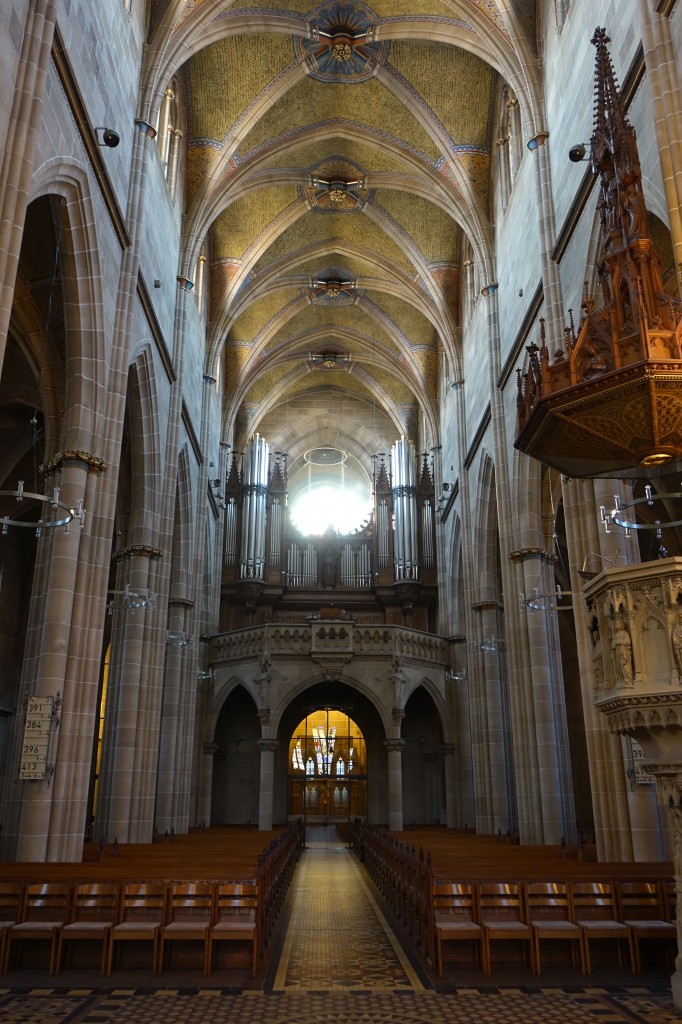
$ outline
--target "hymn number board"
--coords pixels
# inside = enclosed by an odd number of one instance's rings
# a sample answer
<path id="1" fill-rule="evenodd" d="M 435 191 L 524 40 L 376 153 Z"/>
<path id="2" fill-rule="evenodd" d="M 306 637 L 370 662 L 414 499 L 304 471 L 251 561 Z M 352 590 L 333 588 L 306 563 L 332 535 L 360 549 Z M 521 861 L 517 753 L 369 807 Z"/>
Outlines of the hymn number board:
<path id="1" fill-rule="evenodd" d="M 29 697 L 27 708 L 27 714 L 22 749 L 20 772 L 20 778 L 26 780 L 38 780 L 46 778 L 48 756 L 53 720 L 54 697 L 50 696 Z"/>

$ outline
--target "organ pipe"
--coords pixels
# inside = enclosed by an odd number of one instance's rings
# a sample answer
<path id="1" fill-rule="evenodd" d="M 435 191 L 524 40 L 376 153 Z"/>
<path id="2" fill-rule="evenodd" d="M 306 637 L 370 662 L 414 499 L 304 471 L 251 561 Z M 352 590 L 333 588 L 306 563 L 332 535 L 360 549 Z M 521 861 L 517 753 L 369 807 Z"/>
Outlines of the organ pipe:
<path id="1" fill-rule="evenodd" d="M 244 455 L 242 528 L 240 569 L 241 578 L 263 579 L 265 558 L 266 518 L 269 451 L 269 446 L 259 434 L 254 434 L 250 440 Z"/>
<path id="2" fill-rule="evenodd" d="M 403 436 L 392 446 L 392 491 L 394 511 L 394 553 L 395 575 L 397 580 L 418 579 L 418 535 L 416 457 L 413 444 Z"/>
<path id="3" fill-rule="evenodd" d="M 387 501 L 384 499 L 379 502 L 377 515 L 378 547 L 379 568 L 384 568 L 388 567 L 389 551 L 388 526 L 388 508 Z"/>
<path id="4" fill-rule="evenodd" d="M 282 508 L 279 498 L 274 500 L 271 506 L 270 547 L 270 563 L 271 567 L 277 567 L 280 565 L 281 553 L 280 548 L 281 530 Z"/>
<path id="5" fill-rule="evenodd" d="M 237 502 L 234 498 L 230 498 L 227 504 L 225 514 L 225 566 L 236 566 L 238 556 L 237 545 L 237 527 L 238 509 Z"/>
<path id="6" fill-rule="evenodd" d="M 427 499 L 422 506 L 422 550 L 424 567 L 431 568 L 434 564 L 433 529 L 433 506 Z"/>

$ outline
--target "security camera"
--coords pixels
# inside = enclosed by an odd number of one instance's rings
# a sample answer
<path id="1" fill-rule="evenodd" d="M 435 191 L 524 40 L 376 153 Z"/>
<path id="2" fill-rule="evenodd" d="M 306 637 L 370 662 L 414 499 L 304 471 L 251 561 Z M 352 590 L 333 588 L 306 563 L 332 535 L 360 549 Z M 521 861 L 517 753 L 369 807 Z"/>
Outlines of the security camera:
<path id="1" fill-rule="evenodd" d="M 586 150 L 585 144 L 581 143 L 571 147 L 569 151 L 569 160 L 574 163 L 581 162 L 585 158 Z"/>
<path id="2" fill-rule="evenodd" d="M 109 148 L 116 148 L 120 142 L 120 136 L 114 129 L 103 127 L 94 129 L 96 132 L 101 134 L 100 144 Z"/>

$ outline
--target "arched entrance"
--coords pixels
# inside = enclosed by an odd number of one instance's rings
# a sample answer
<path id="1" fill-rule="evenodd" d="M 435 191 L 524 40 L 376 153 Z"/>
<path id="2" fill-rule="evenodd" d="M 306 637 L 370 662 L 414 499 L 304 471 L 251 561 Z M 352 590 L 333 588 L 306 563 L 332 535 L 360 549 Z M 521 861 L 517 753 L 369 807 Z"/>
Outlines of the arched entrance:
<path id="1" fill-rule="evenodd" d="M 333 823 L 357 815 L 377 824 L 388 823 L 388 786 L 386 732 L 377 708 L 367 696 L 347 683 L 336 680 L 315 683 L 293 698 L 282 714 L 277 732 L 274 781 L 274 821 L 283 821 L 293 816 Z M 324 753 L 332 728 L 334 741 L 329 774 L 325 770 Z M 311 792 L 306 803 L 305 789 L 316 785 L 316 801 L 313 806 Z M 344 762 L 342 775 L 336 775 L 340 755 Z M 317 740 L 320 756 L 318 761 L 313 727 L 317 728 Z M 313 774 L 306 775 L 306 764 L 310 757 L 313 763 L 307 770 Z M 347 803 L 342 802 L 344 784 L 347 790 Z M 299 738 L 301 762 L 296 753 Z M 335 791 L 338 783 L 339 791 L 335 805 Z M 352 745 L 353 756 L 348 755 Z M 348 766 L 352 758 L 352 771 Z"/>
<path id="2" fill-rule="evenodd" d="M 290 816 L 302 817 L 310 824 L 327 824 L 367 815 L 367 764 L 365 740 L 348 707 L 327 705 L 323 707 L 311 706 L 296 727 L 289 742 L 289 765 L 288 812 Z"/>

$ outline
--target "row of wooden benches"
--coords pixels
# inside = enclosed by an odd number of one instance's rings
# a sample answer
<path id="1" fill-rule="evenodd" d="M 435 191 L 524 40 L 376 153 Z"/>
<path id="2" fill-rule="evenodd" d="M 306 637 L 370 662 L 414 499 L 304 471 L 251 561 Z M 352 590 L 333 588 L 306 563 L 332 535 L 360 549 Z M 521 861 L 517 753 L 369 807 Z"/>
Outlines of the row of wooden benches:
<path id="1" fill-rule="evenodd" d="M 209 974 L 213 967 L 215 945 L 222 942 L 240 942 L 249 949 L 249 964 L 254 975 L 282 905 L 303 843 L 299 825 L 293 825 L 276 838 L 259 856 L 256 877 L 248 880 L 213 880 L 124 882 L 0 881 L 0 974 L 8 973 L 15 944 L 39 940 L 49 942 L 49 970 L 52 975 L 60 972 L 65 953 L 75 942 L 101 943 L 101 973 L 109 976 L 115 964 L 115 955 L 123 941 L 149 945 L 152 973 L 159 974 L 169 962 L 168 946 L 174 942 L 201 943 L 204 974 Z"/>
<path id="2" fill-rule="evenodd" d="M 531 971 L 538 975 L 542 972 L 541 942 L 560 941 L 570 945 L 572 966 L 578 961 L 583 974 L 591 973 L 591 942 L 599 940 L 617 943 L 618 963 L 622 964 L 621 944 L 627 945 L 632 973 L 641 972 L 640 940 L 645 939 L 666 939 L 671 954 L 677 937 L 672 882 L 664 888 L 660 882 L 634 881 L 542 881 L 522 882 L 432 882 L 428 912 L 428 922 L 435 950 L 435 962 L 440 976 L 443 968 L 443 947 L 448 943 L 467 941 L 473 943 L 484 974 L 492 973 L 492 943 L 513 940 L 521 942 L 527 951 Z"/>
<path id="3" fill-rule="evenodd" d="M 438 877 L 428 854 L 382 830 L 364 825 L 355 827 L 352 844 L 394 915 L 407 927 L 416 945 L 442 974 L 444 945 L 462 941 L 470 943 L 485 974 L 491 974 L 493 944 L 503 940 L 517 940 L 522 944 L 533 973 L 541 973 L 541 941 L 559 939 L 571 947 L 571 963 L 578 961 L 584 974 L 591 971 L 590 942 L 597 939 L 616 939 L 619 963 L 621 959 L 620 944 L 627 944 L 632 972 L 641 971 L 639 941 L 644 938 L 666 939 L 671 950 L 677 935 L 675 920 L 675 890 L 671 879 L 599 878 L 599 865 L 589 865 L 594 877 L 565 879 L 540 878 L 508 881 L 486 879 L 449 881 Z"/>

